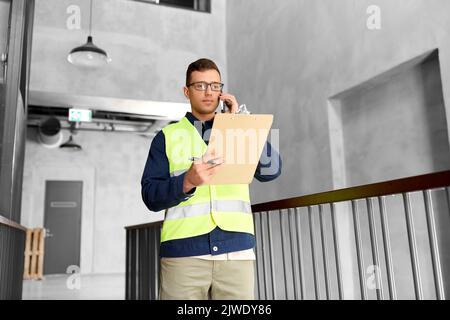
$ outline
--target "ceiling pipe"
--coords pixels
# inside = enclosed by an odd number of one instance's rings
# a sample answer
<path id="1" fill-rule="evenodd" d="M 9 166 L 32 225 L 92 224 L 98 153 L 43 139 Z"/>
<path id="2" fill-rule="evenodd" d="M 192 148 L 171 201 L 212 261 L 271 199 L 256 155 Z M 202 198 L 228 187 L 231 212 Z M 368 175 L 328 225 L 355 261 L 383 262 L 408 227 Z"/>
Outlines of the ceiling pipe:
<path id="1" fill-rule="evenodd" d="M 149 124 L 148 122 L 140 124 L 135 122 L 130 121 L 116 120 L 111 119 L 111 120 L 98 119 L 96 120 L 85 124 L 97 124 L 97 127 L 85 127 L 81 124 L 74 130 L 79 131 L 87 131 L 108 132 L 131 133 L 142 134 L 151 136 L 154 135 L 170 122 L 166 121 L 156 120 Z M 53 117 L 61 122 L 61 130 L 71 130 L 71 126 L 66 117 Z M 40 119 L 28 119 L 27 126 L 32 127 L 39 127 Z M 129 127 L 122 127 L 127 126 Z"/>

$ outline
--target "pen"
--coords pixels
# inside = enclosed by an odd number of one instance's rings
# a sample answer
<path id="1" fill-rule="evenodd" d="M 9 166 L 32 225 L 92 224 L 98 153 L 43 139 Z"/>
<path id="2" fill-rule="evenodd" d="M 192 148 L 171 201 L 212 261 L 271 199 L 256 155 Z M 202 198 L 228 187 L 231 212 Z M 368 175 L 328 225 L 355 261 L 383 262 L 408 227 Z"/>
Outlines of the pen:
<path id="1" fill-rule="evenodd" d="M 203 158 L 196 157 L 192 157 L 187 160 L 194 162 L 195 161 L 201 160 Z M 218 164 L 213 160 L 215 159 L 212 159 L 208 161 L 205 163 L 213 165 Z"/>

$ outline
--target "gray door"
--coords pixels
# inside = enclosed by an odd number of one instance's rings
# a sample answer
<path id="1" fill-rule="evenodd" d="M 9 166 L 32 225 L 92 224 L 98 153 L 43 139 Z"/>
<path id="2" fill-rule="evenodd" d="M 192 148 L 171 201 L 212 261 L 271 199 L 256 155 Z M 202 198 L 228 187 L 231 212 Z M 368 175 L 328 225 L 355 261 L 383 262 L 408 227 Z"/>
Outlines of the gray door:
<path id="1" fill-rule="evenodd" d="M 80 266 L 81 207 L 82 201 L 82 181 L 46 181 L 45 198 L 45 219 L 44 226 L 46 230 L 44 264 L 44 274 L 65 274 L 70 265 Z"/>

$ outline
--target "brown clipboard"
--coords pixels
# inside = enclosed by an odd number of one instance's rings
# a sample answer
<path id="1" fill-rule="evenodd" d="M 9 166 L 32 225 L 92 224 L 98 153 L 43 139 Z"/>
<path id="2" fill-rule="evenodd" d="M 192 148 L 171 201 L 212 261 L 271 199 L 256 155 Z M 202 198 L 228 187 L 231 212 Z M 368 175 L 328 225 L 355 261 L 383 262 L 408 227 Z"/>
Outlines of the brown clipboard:
<path id="1" fill-rule="evenodd" d="M 208 184 L 209 185 L 244 184 L 251 184 L 266 141 L 273 122 L 273 115 L 265 114 L 234 114 L 222 113 L 215 116 L 206 154 L 213 153 L 217 157 L 223 156 L 224 162 Z"/>

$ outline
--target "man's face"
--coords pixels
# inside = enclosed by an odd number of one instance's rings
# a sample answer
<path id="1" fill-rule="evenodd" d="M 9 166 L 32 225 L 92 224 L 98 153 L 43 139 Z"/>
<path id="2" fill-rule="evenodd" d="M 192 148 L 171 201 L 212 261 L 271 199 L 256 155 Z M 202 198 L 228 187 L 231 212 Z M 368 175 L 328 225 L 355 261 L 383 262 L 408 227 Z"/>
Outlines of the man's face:
<path id="1" fill-rule="evenodd" d="M 206 91 L 200 91 L 195 89 L 194 86 L 184 87 L 184 93 L 186 97 L 190 100 L 191 106 L 194 111 L 200 114 L 209 114 L 214 113 L 218 106 L 219 101 L 220 91 L 212 91 L 210 86 L 207 87 Z M 206 70 L 204 71 L 194 71 L 191 75 L 190 83 L 202 82 L 211 83 L 221 83 L 221 78 L 219 74 L 216 70 Z"/>

